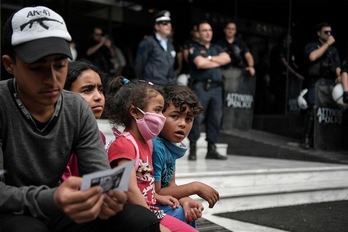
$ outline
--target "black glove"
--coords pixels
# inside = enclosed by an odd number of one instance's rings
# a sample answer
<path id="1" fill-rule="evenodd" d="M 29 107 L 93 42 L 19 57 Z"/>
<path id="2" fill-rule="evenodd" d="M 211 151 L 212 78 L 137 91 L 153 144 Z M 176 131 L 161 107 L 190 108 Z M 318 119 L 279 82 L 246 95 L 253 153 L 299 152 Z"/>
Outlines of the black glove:
<path id="1" fill-rule="evenodd" d="M 347 104 L 348 104 L 348 91 L 347 91 L 343 93 L 343 102 Z"/>

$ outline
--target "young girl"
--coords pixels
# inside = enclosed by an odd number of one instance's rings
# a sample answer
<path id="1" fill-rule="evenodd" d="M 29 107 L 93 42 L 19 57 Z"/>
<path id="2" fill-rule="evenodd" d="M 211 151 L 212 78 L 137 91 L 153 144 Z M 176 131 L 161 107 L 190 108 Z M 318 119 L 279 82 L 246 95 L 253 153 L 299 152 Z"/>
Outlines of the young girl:
<path id="1" fill-rule="evenodd" d="M 159 136 L 153 140 L 153 144 L 154 148 L 153 153 L 154 173 L 155 181 L 155 189 L 157 194 L 171 195 L 177 198 L 182 206 L 176 209 L 169 208 L 168 206 L 158 206 L 166 213 L 172 215 L 195 226 L 195 221 L 202 216 L 203 207 L 201 202 L 192 200 L 189 196 L 196 194 L 208 202 L 211 209 L 219 199 L 219 193 L 211 187 L 201 182 L 192 182 L 184 185 L 178 186 L 175 181 L 176 159 L 180 158 L 185 154 L 187 147 L 182 142 L 187 136 L 191 129 L 195 117 L 204 111 L 194 92 L 186 86 L 174 85 L 169 85 L 164 88 L 164 98 L 165 102 L 163 111 L 163 115 L 167 118 L 165 124 Z"/>
<path id="2" fill-rule="evenodd" d="M 105 74 L 98 68 L 87 60 L 77 60 L 69 63 L 68 71 L 64 89 L 77 93 L 83 97 L 90 107 L 96 119 L 100 118 L 104 110 L 105 102 L 104 91 L 102 81 Z M 124 225 L 130 230 L 138 230 L 138 228 L 143 228 L 144 224 L 147 224 L 153 220 L 153 215 L 142 207 L 129 204 L 125 204 L 124 207 L 123 214 L 127 216 L 126 220 L 131 220 L 136 226 L 132 228 L 125 224 Z M 79 176 L 78 161 L 75 153 L 72 153 L 71 157 L 62 177 L 62 181 L 71 176 Z M 150 227 L 150 231 L 159 231 L 159 225 L 157 224 Z M 100 134 L 105 145 L 105 135 L 100 131 Z M 138 216 L 141 215 L 141 219 L 136 218 L 134 212 L 137 212 Z"/>
<path id="3" fill-rule="evenodd" d="M 74 92 L 82 96 L 88 104 L 93 112 L 96 119 L 100 118 L 104 109 L 105 101 L 103 90 L 102 80 L 104 75 L 97 67 L 88 61 L 82 60 L 70 62 L 68 67 L 68 71 L 64 89 L 70 91 Z M 78 166 L 78 162 L 75 153 L 72 153 L 71 157 L 62 177 L 63 181 L 70 176 L 79 176 Z M 105 136 L 101 131 L 100 134 L 104 144 L 105 144 Z"/>
<path id="4" fill-rule="evenodd" d="M 169 215 L 166 215 L 156 207 L 156 203 L 160 204 L 169 205 L 174 208 L 179 205 L 178 200 L 170 196 L 162 196 L 155 193 L 152 159 L 152 146 L 151 139 L 157 136 L 162 129 L 166 118 L 162 114 L 164 104 L 164 100 L 160 90 L 151 83 L 136 80 L 132 82 L 122 77 L 118 77 L 111 81 L 107 90 L 106 99 L 106 113 L 111 123 L 115 125 L 121 125 L 125 128 L 122 134 L 120 135 L 109 145 L 108 150 L 109 161 L 112 167 L 122 164 L 131 160 L 136 160 L 136 164 L 131 176 L 127 195 L 129 202 L 141 205 L 147 207 L 155 213 L 160 220 L 162 230 L 165 231 L 168 229 L 172 231 L 197 231 L 192 227 L 185 223 Z"/>

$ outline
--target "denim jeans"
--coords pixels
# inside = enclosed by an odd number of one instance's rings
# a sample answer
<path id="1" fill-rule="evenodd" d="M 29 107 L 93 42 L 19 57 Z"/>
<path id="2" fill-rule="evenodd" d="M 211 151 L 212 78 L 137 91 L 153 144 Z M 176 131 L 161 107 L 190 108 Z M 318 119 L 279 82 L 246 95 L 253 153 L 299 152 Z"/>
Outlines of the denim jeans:
<path id="1" fill-rule="evenodd" d="M 198 82 L 194 84 L 192 88 L 205 110 L 201 115 L 194 120 L 193 126 L 188 136 L 188 138 L 191 142 L 195 142 L 199 139 L 201 131 L 201 125 L 204 121 L 206 133 L 206 139 L 208 142 L 215 143 L 218 141 L 223 111 L 223 90 L 222 86 L 212 88 L 208 90 L 205 89 L 205 82 Z"/>
<path id="2" fill-rule="evenodd" d="M 171 206 L 167 205 L 157 205 L 160 209 L 164 211 L 164 213 L 165 213 L 174 217 L 181 220 L 182 221 L 187 223 L 185 217 L 183 209 L 181 205 L 177 208 L 173 209 Z M 196 222 L 194 221 L 187 224 L 189 224 L 190 225 L 195 228 L 196 228 Z"/>

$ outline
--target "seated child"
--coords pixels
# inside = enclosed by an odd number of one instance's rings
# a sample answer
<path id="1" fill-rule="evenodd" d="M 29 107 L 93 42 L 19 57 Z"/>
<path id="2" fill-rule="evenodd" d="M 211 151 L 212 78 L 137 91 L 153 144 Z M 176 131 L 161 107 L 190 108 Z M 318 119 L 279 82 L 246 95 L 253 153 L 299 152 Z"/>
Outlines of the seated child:
<path id="1" fill-rule="evenodd" d="M 204 111 L 194 92 L 188 87 L 180 85 L 168 85 L 163 88 L 165 104 L 162 112 L 166 119 L 164 126 L 158 137 L 153 140 L 153 157 L 155 184 L 155 189 L 157 194 L 166 195 L 170 195 L 178 199 L 183 209 L 183 214 L 177 209 L 173 209 L 167 206 L 159 205 L 159 208 L 164 210 L 164 212 L 174 216 L 191 224 L 200 217 L 202 216 L 203 207 L 201 202 L 192 200 L 189 196 L 196 194 L 207 201 L 211 209 L 219 199 L 219 193 L 211 187 L 201 182 L 194 182 L 179 186 L 175 183 L 175 176 L 176 160 L 183 156 L 188 148 L 182 142 L 191 130 L 193 124 L 194 118 Z"/>
<path id="2" fill-rule="evenodd" d="M 157 136 L 162 129 L 166 119 L 161 112 L 165 103 L 160 89 L 156 88 L 152 83 L 138 80 L 130 81 L 123 77 L 117 77 L 110 82 L 106 92 L 106 104 L 105 111 L 111 123 L 115 125 L 120 125 L 124 127 L 122 134 L 117 135 L 116 139 L 109 145 L 107 149 L 109 160 L 111 167 L 115 167 L 131 160 L 135 160 L 135 166 L 131 175 L 129 185 L 129 189 L 127 193 L 128 201 L 132 203 L 141 205 L 148 208 L 154 212 L 160 221 L 161 230 L 179 231 L 188 232 L 197 230 L 176 218 L 165 214 L 156 205 L 156 203 L 176 207 L 180 204 L 177 199 L 171 196 L 155 194 L 152 160 L 152 139 Z"/>
<path id="3" fill-rule="evenodd" d="M 96 119 L 100 118 L 104 109 L 105 99 L 103 89 L 102 81 L 104 74 L 93 64 L 86 60 L 77 60 L 69 63 L 67 76 L 65 84 L 64 89 L 78 94 L 83 97 L 90 107 Z M 66 180 L 70 176 L 79 176 L 78 165 L 78 161 L 75 153 L 72 153 L 68 164 L 66 168 L 62 177 L 62 181 Z M 100 130 L 100 134 L 104 144 L 105 144 L 105 136 Z"/>

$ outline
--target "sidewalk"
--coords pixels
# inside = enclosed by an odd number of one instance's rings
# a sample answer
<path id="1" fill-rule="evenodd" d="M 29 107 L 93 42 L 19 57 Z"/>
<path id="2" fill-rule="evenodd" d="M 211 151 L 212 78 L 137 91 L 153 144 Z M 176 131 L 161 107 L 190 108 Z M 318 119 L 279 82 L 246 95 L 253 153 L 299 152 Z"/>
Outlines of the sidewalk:
<path id="1" fill-rule="evenodd" d="M 192 175 L 195 173 L 206 173 L 206 176 L 213 172 L 241 172 L 289 169 L 300 168 L 306 169 L 317 168 L 327 168 L 346 167 L 348 163 L 348 153 L 345 151 L 325 151 L 303 150 L 299 145 L 299 141 L 294 139 L 259 131 L 252 130 L 247 132 L 243 131 L 223 132 L 219 140 L 223 143 L 228 143 L 228 160 L 225 161 L 205 160 L 201 153 L 196 162 L 189 161 L 184 157 L 177 161 L 177 174 L 188 173 Z M 243 222 L 231 217 L 221 217 L 221 215 L 208 213 L 203 216 L 197 223 L 199 231 L 212 232 L 218 231 L 223 232 L 231 231 L 238 232 L 285 232 L 287 230 L 277 229 L 248 222 Z M 257 215 L 258 210 L 254 212 L 253 216 Z M 227 205 L 224 207 L 229 208 L 234 206 Z M 231 212 L 232 215 L 238 212 Z M 295 232 L 302 232 L 300 229 Z M 346 195 L 348 199 L 348 191 Z M 321 201 L 325 201 L 324 197 Z"/>
<path id="2" fill-rule="evenodd" d="M 278 183 L 282 181 L 288 182 L 292 178 L 309 183 L 309 187 L 314 180 L 319 180 L 319 175 L 324 176 L 328 175 L 334 179 L 337 174 L 341 180 L 343 175 L 347 175 L 342 179 L 348 180 L 348 175 L 345 174 L 348 167 L 348 152 L 333 152 L 309 150 L 304 150 L 300 148 L 297 140 L 259 131 L 243 131 L 221 132 L 220 142 L 228 144 L 228 160 L 204 160 L 205 152 L 199 153 L 197 161 L 188 161 L 187 154 L 177 161 L 176 177 L 178 185 L 182 181 L 191 181 L 198 180 L 217 187 L 230 192 L 220 192 L 221 199 L 213 209 L 209 209 L 206 204 L 202 219 L 197 220 L 198 231 L 213 232 L 225 232 L 229 231 L 240 232 L 281 232 L 287 231 L 240 221 L 219 215 L 223 211 L 226 215 L 239 212 L 244 208 L 252 209 L 256 206 L 260 207 L 267 196 L 267 192 L 259 200 L 257 193 L 243 201 L 238 202 L 237 198 L 243 198 L 243 190 L 252 188 L 247 186 L 253 179 L 258 188 L 268 185 L 267 181 Z M 341 199 L 348 200 L 348 189 L 345 182 L 342 187 L 328 187 L 322 194 L 313 195 L 313 200 L 317 203 L 335 200 L 335 194 Z M 296 196 L 289 194 L 286 198 L 279 195 L 275 198 L 269 195 L 268 203 L 273 200 L 278 205 L 284 206 L 284 203 L 302 202 L 301 190 L 297 190 Z M 108 140 L 114 138 L 106 122 L 100 121 L 100 129 L 106 133 Z M 274 186 L 281 190 L 282 186 Z M 310 173 L 303 176 L 302 172 Z M 247 196 L 251 192 L 244 192 Z M 236 190 L 239 191 L 236 196 Z M 280 193 L 284 192 L 284 188 Z"/>
<path id="3" fill-rule="evenodd" d="M 177 161 L 177 169 L 176 173 L 189 173 L 193 175 L 195 173 L 206 173 L 207 175 L 212 172 L 221 171 L 232 171 L 241 172 L 255 170 L 273 170 L 277 169 L 306 168 L 311 168 L 320 167 L 324 168 L 329 167 L 338 167 L 347 166 L 347 165 L 328 163 L 280 159 L 257 157 L 253 157 L 234 155 L 228 155 L 228 160 L 224 161 L 219 161 L 211 160 L 207 161 L 202 157 L 198 157 L 198 161 L 188 161 L 186 156 Z M 265 226 L 255 224 L 248 222 L 239 221 L 232 217 L 228 217 L 229 213 L 225 213 L 226 217 L 222 217 L 223 214 L 209 214 L 203 214 L 203 219 L 200 219 L 197 223 L 199 231 L 212 232 L 218 231 L 223 232 L 231 231 L 238 232 L 283 232 L 287 230 L 276 229 Z M 257 211 L 249 215 L 257 216 Z M 230 215 L 232 215 L 239 212 L 231 212 Z M 232 206 L 225 206 L 228 208 Z M 246 221 L 252 221 L 251 219 Z M 347 196 L 348 198 L 348 191 Z"/>

